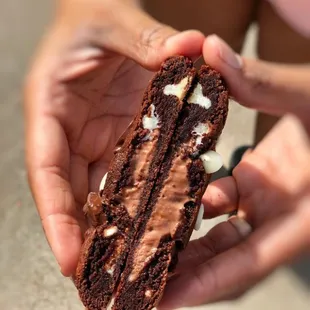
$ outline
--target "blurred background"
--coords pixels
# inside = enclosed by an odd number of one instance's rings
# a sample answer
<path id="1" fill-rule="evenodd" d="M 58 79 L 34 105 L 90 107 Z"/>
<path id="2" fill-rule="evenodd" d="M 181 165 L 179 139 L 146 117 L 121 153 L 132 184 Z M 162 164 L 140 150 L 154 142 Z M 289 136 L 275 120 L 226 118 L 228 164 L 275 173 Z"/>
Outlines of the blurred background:
<path id="1" fill-rule="evenodd" d="M 71 281 L 62 276 L 45 239 L 33 201 L 28 189 L 23 159 L 23 139 L 22 96 L 21 92 L 24 75 L 33 52 L 53 13 L 53 1 L 31 0 L 2 0 L 0 14 L 0 183 L 0 199 L 1 203 L 0 214 L 0 310 L 47 310 L 51 309 L 66 310 L 78 310 L 83 308 Z M 210 310 L 257 309 L 271 310 L 278 309 L 290 310 L 294 309 L 303 310 L 310 309 L 310 260 L 304 259 L 297 263 L 279 270 L 238 301 L 205 306 L 197 308 Z M 218 149 L 227 165 L 232 151 L 238 146 L 253 143 L 255 116 L 253 112 L 232 103 L 228 121 Z M 254 25 L 248 32 L 243 53 L 248 56 L 254 57 L 257 30 Z M 194 237 L 205 234 L 216 221 L 207 221 Z"/>

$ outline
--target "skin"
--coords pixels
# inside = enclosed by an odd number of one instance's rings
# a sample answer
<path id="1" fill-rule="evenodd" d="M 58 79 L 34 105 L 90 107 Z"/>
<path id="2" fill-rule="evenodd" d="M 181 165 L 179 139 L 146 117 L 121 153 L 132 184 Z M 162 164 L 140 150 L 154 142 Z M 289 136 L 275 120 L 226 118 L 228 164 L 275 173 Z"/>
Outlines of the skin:
<path id="1" fill-rule="evenodd" d="M 162 308 L 169 309 L 219 300 L 239 295 L 280 265 L 294 258 L 309 248 L 309 208 L 304 207 L 309 203 L 309 122 L 305 116 L 309 114 L 309 68 L 282 66 L 244 59 L 241 64 L 226 44 L 214 36 L 206 38 L 198 31 L 186 31 L 181 33 L 156 21 L 141 11 L 134 1 L 108 0 L 75 1 L 65 0 L 59 3 L 58 13 L 36 56 L 25 85 L 26 151 L 29 181 L 47 239 L 64 275 L 69 276 L 74 274 L 84 233 L 88 226 L 81 211 L 88 192 L 97 190 L 101 179 L 107 169 L 116 140 L 127 126 L 139 106 L 143 90 L 151 74 L 148 70 L 156 70 L 164 59 L 171 55 L 182 54 L 195 58 L 202 53 L 206 61 L 223 74 L 234 97 L 245 106 L 275 115 L 295 114 L 287 118 L 251 153 L 237 166 L 233 177 L 221 180 L 209 186 L 204 201 L 211 207 L 206 210 L 206 217 L 212 217 L 239 208 L 239 215 L 247 220 L 255 230 L 247 240 L 230 222 L 220 224 L 203 239 L 191 243 L 181 258 L 179 277 L 170 282 L 162 302 Z M 287 236 L 282 243 L 283 230 Z M 117 17 L 110 13 L 115 11 L 119 12 Z M 263 196 L 265 200 L 263 209 L 261 202 Z M 234 273 L 227 272 L 233 267 Z"/>
<path id="2" fill-rule="evenodd" d="M 107 170 L 109 162 L 112 157 L 114 145 L 137 111 L 144 89 L 152 74 L 144 68 L 156 70 L 162 61 L 171 55 L 182 54 L 194 57 L 201 53 L 204 38 L 202 34 L 196 31 L 189 31 L 179 34 L 171 28 L 160 24 L 146 15 L 130 1 L 101 0 L 79 1 L 66 0 L 60 3 L 57 16 L 39 50 L 26 82 L 25 93 L 26 139 L 26 158 L 30 185 L 42 222 L 47 239 L 64 275 L 69 276 L 74 274 L 84 233 L 87 227 L 82 208 L 89 191 L 97 191 L 101 179 Z M 121 11 L 124 16 L 108 14 L 108 10 Z"/>
<path id="3" fill-rule="evenodd" d="M 191 1 L 185 0 L 158 0 L 154 1 L 150 0 L 142 0 L 144 6 L 155 18 L 172 26 L 179 30 L 189 29 L 193 27 L 201 31 L 206 35 L 216 34 L 222 38 L 238 53 L 242 50 L 247 32 L 252 23 L 257 23 L 257 38 L 256 51 L 259 59 L 276 63 L 303 64 L 310 62 L 310 40 L 300 34 L 294 29 L 279 15 L 277 10 L 267 0 L 196 0 L 194 7 Z M 258 112 L 257 114 L 256 129 L 253 143 L 256 145 L 261 141 L 277 122 L 279 118 L 269 114 Z M 177 15 L 175 13 L 177 7 Z"/>
<path id="4" fill-rule="evenodd" d="M 300 255 L 308 253 L 310 249 L 310 208 L 310 171 L 308 163 L 310 154 L 310 144 L 309 137 L 310 127 L 309 120 L 301 114 L 310 112 L 310 93 L 306 85 L 310 79 L 310 72 L 309 68 L 283 66 L 243 59 L 241 68 L 236 69 L 227 64 L 226 60 L 234 55 L 233 51 L 223 42 L 212 35 L 205 40 L 204 49 L 205 60 L 223 74 L 235 98 L 246 106 L 276 115 L 286 115 L 253 151 L 246 153 L 242 160 L 233 172 L 233 176 L 217 180 L 208 187 L 204 197 L 205 211 L 205 218 L 210 218 L 230 212 L 237 209 L 239 217 L 246 220 L 252 227 L 253 231 L 250 235 L 233 225 L 231 220 L 218 224 L 205 237 L 191 242 L 185 251 L 181 254 L 177 277 L 169 282 L 160 309 L 174 309 L 186 306 L 193 306 L 223 300 L 229 300 L 239 297 L 278 267 L 290 262 Z M 299 101 L 300 106 L 291 105 Z M 296 81 L 292 77 L 299 77 Z"/>

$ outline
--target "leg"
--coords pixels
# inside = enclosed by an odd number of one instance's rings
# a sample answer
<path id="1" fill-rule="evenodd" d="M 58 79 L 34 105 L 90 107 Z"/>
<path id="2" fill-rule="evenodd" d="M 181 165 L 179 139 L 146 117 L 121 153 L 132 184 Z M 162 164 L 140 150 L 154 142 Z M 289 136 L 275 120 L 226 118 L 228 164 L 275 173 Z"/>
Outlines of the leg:
<path id="1" fill-rule="evenodd" d="M 310 40 L 302 36 L 295 31 L 279 16 L 274 8 L 266 0 L 261 0 L 258 9 L 257 21 L 259 25 L 258 52 L 259 58 L 268 61 L 286 63 L 310 63 Z M 277 122 L 278 118 L 261 113 L 259 113 L 257 119 L 255 143 L 256 144 L 262 139 L 275 124 Z"/>
<path id="2" fill-rule="evenodd" d="M 192 1 L 184 0 L 144 0 L 143 2 L 146 9 L 153 16 L 160 21 L 170 25 L 179 30 L 191 29 L 195 28 L 201 31 L 206 35 L 215 33 L 221 37 L 233 47 L 238 52 L 241 50 L 246 32 L 255 15 L 256 6 L 257 0 L 195 0 L 195 6 Z"/>

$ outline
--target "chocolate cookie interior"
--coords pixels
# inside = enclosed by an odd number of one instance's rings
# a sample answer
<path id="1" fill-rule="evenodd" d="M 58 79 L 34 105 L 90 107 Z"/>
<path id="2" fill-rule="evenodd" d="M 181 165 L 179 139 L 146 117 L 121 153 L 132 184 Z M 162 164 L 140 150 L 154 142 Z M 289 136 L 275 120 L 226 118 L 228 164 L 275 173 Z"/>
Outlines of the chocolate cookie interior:
<path id="1" fill-rule="evenodd" d="M 131 126 L 128 134 L 117 149 L 109 170 L 104 188 L 100 194 L 90 193 L 87 204 L 84 209 L 93 227 L 87 235 L 82 251 L 76 275 L 76 285 L 85 306 L 92 310 L 105 308 L 110 300 L 116 284 L 123 267 L 138 224 L 138 215 L 143 214 L 155 181 L 175 128 L 183 103 L 184 98 L 191 86 L 195 73 L 192 62 L 187 57 L 178 57 L 167 60 L 151 82 L 144 96 L 141 109 Z M 105 236 L 107 230 L 115 232 Z"/>
<path id="2" fill-rule="evenodd" d="M 174 267 L 177 261 L 177 253 L 185 247 L 190 237 L 201 203 L 201 199 L 209 180 L 212 169 L 212 159 L 206 163 L 206 158 L 215 148 L 216 141 L 220 134 L 225 123 L 228 107 L 228 94 L 224 83 L 219 74 L 208 66 L 204 66 L 196 77 L 188 94 L 178 120 L 174 134 L 168 148 L 148 203 L 145 212 L 139 216 L 140 225 L 128 258 L 115 298 L 113 309 L 152 309 L 157 303 L 160 298 L 167 280 L 168 274 Z M 128 308 L 128 300 L 132 301 Z"/>
<path id="3" fill-rule="evenodd" d="M 117 147 L 109 169 L 104 188 L 100 193 L 90 193 L 84 209 L 92 226 L 86 234 L 76 274 L 76 284 L 82 301 L 89 310 L 105 309 L 115 293 L 113 310 L 128 309 L 132 310 L 151 309 L 157 304 L 163 291 L 169 272 L 175 267 L 178 252 L 186 246 L 195 223 L 202 196 L 207 186 L 212 170 L 212 151 L 225 123 L 228 106 L 228 94 L 224 83 L 219 74 L 208 66 L 203 66 L 198 75 L 189 59 L 185 57 L 174 57 L 167 60 L 151 82 L 144 96 L 140 111 L 131 125 L 128 133 Z"/>

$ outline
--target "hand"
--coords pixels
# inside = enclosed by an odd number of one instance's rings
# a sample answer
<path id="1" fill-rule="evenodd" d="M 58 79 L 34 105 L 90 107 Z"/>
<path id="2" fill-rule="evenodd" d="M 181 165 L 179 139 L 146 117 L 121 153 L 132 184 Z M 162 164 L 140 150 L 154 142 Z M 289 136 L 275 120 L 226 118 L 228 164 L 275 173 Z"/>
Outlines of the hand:
<path id="1" fill-rule="evenodd" d="M 245 106 L 278 115 L 285 115 L 280 122 L 253 151 L 246 153 L 239 165 L 233 170 L 233 176 L 217 180 L 209 186 L 204 196 L 205 218 L 209 218 L 238 210 L 237 216 L 215 226 L 205 237 L 191 242 L 185 251 L 181 254 L 176 276 L 169 282 L 159 309 L 175 309 L 179 307 L 199 305 L 222 300 L 237 298 L 269 274 L 278 267 L 291 261 L 310 250 L 310 168 L 309 164 L 310 152 L 309 130 L 310 96 L 309 86 L 310 76 L 310 68 L 276 65 L 245 59 L 235 55 L 227 45 L 214 35 L 207 38 L 204 44 L 204 59 L 223 74 L 234 97 Z"/>
<path id="2" fill-rule="evenodd" d="M 30 185 L 48 241 L 64 275 L 71 276 L 75 270 L 84 233 L 87 228 L 82 209 L 89 191 L 98 191 L 99 184 L 107 169 L 116 141 L 132 119 L 142 101 L 142 93 L 151 74 L 146 69 L 157 69 L 161 62 L 169 56 L 177 54 L 183 54 L 193 57 L 201 55 L 204 36 L 196 31 L 178 32 L 157 22 L 145 14 L 138 6 L 137 1 L 123 0 L 63 0 L 58 7 L 58 13 L 40 49 L 26 82 L 25 101 L 26 129 L 26 154 Z"/>

